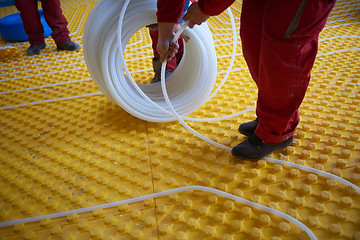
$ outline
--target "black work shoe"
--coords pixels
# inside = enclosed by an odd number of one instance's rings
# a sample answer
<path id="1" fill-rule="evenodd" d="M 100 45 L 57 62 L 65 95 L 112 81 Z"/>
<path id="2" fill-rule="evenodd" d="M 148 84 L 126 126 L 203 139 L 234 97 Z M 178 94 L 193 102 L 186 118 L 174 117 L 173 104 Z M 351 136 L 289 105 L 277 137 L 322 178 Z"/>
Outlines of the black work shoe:
<path id="1" fill-rule="evenodd" d="M 233 148 L 231 152 L 233 156 L 234 156 L 241 159 L 247 159 L 256 160 L 266 156 L 267 155 L 275 151 L 286 147 L 291 144 L 293 140 L 293 136 L 282 142 L 278 143 L 268 143 L 264 142 L 254 134 L 252 134 L 245 140 Z"/>
<path id="2" fill-rule="evenodd" d="M 45 43 L 40 43 L 42 44 L 31 44 L 27 51 L 27 55 L 31 56 L 36 55 L 40 53 L 41 49 L 43 49 L 47 46 L 46 45 Z"/>
<path id="3" fill-rule="evenodd" d="M 66 41 L 62 43 L 57 45 L 57 49 L 60 50 L 72 51 L 76 51 L 80 49 L 80 45 L 71 41 L 72 40 L 67 40 L 69 41 Z"/>
<path id="4" fill-rule="evenodd" d="M 255 120 L 241 124 L 238 129 L 239 132 L 244 135 L 248 136 L 252 135 L 255 131 L 255 130 L 257 127 L 259 120 L 256 118 Z"/>
<path id="5" fill-rule="evenodd" d="M 161 81 L 161 70 L 162 64 L 160 58 L 161 57 L 154 57 L 152 60 L 154 72 L 155 72 L 155 76 L 154 77 L 150 83 L 151 84 L 156 83 Z M 165 80 L 172 72 L 167 69 L 166 68 L 165 75 Z"/>

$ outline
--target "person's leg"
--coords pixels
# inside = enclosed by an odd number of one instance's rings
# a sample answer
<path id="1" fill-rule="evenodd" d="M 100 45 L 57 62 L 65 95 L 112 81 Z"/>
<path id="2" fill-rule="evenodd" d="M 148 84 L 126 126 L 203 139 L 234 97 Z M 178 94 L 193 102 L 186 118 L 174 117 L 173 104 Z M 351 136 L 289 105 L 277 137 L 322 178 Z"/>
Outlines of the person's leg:
<path id="1" fill-rule="evenodd" d="M 69 40 L 70 40 L 69 33 L 67 26 L 68 23 L 62 12 L 59 0 L 41 0 L 42 7 L 43 9 L 44 17 L 49 26 L 52 30 L 52 34 L 51 35 L 57 45 L 61 44 Z"/>
<path id="2" fill-rule="evenodd" d="M 279 148 L 286 147 L 291 141 L 297 125 L 299 121 L 298 109 L 303 99 L 309 83 L 311 70 L 317 53 L 318 35 L 323 28 L 327 18 L 334 4 L 324 0 L 316 0 L 312 1 L 302 0 L 291 1 L 283 0 L 277 1 L 266 1 L 264 11 L 262 37 L 260 51 L 259 63 L 257 75 L 252 71 L 259 90 L 256 113 L 259 120 L 254 136 L 250 137 L 242 143 L 235 147 L 232 152 L 234 156 L 250 158 L 259 158 L 264 156 Z"/>
<path id="3" fill-rule="evenodd" d="M 28 40 L 30 44 L 34 45 L 35 44 L 39 44 L 39 45 L 44 43 L 44 31 L 43 26 L 40 19 L 40 14 L 39 16 L 37 1 L 35 0 L 15 0 L 15 5 L 18 10 L 19 10 L 20 14 L 23 24 L 25 32 L 28 36 Z"/>
<path id="4" fill-rule="evenodd" d="M 260 53 L 261 48 L 264 8 L 266 0 L 243 0 L 242 6 L 241 17 L 240 37 L 241 37 L 242 52 L 252 77 L 256 84 L 258 77 L 259 73 Z M 253 134 L 258 124 L 258 119 L 241 124 L 239 127 L 239 132 L 247 136 Z"/>
<path id="5" fill-rule="evenodd" d="M 242 6 L 241 17 L 241 22 L 240 33 L 243 55 L 245 59 L 252 77 L 255 82 L 257 82 L 259 71 L 260 54 L 262 37 L 263 19 L 263 15 L 264 7 L 266 0 L 243 0 Z"/>
<path id="6" fill-rule="evenodd" d="M 324 0 L 316 0 L 312 1 L 302 0 L 291 1 L 283 0 L 278 1 L 267 1 L 264 12 L 264 21 L 260 56 L 259 75 L 257 81 L 259 91 L 256 111 L 259 122 L 255 133 L 259 138 L 265 142 L 275 143 L 284 141 L 294 134 L 299 121 L 298 109 L 305 95 L 310 79 L 310 73 L 316 57 L 318 46 L 318 36 L 325 24 L 328 16 L 334 4 Z"/>

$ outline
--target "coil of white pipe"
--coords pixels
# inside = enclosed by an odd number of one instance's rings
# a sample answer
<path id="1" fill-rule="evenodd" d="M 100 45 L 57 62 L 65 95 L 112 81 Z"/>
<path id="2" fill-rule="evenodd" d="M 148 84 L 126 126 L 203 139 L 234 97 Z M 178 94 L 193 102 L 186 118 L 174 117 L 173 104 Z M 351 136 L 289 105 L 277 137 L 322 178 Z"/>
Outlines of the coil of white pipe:
<path id="1" fill-rule="evenodd" d="M 84 57 L 90 73 L 101 91 L 110 99 L 131 114 L 141 119 L 153 122 L 167 122 L 176 120 L 166 104 L 162 93 L 160 84 L 139 84 L 134 81 L 125 63 L 123 52 L 127 43 L 136 32 L 145 26 L 156 22 L 156 0 L 134 0 L 130 1 L 108 0 L 101 0 L 94 8 L 88 18 L 84 32 Z M 186 29 L 185 33 L 192 40 L 185 44 L 185 50 L 181 63 L 173 73 L 166 80 L 167 90 L 173 106 L 179 115 L 186 116 L 193 112 L 207 101 L 216 81 L 217 69 L 217 60 L 211 33 L 207 25 L 203 24 L 192 29 Z M 117 43 L 121 40 L 121 46 Z M 121 38 L 117 39 L 119 34 Z"/>

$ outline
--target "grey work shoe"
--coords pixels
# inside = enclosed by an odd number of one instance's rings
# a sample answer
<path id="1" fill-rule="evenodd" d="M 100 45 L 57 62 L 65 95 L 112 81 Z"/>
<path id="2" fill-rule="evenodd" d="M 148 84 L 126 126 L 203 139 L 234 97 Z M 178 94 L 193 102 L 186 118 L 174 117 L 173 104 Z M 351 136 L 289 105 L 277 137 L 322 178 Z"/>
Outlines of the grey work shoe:
<path id="1" fill-rule="evenodd" d="M 258 137 L 254 134 L 252 134 L 245 140 L 233 148 L 231 152 L 233 156 L 242 159 L 256 160 L 262 158 L 271 153 L 277 150 L 282 149 L 288 146 L 292 143 L 293 139 L 293 136 L 282 142 L 278 143 L 268 143 L 264 142 Z"/>
<path id="2" fill-rule="evenodd" d="M 46 45 L 45 43 L 40 43 L 42 44 L 31 44 L 27 51 L 27 55 L 31 56 L 36 55 L 40 53 L 41 49 L 43 49 L 47 46 Z"/>
<path id="3" fill-rule="evenodd" d="M 150 84 L 156 83 L 161 81 L 161 70 L 162 64 L 160 60 L 160 57 L 155 57 L 152 59 L 153 67 L 155 75 Z M 165 75 L 165 80 L 172 72 L 167 69 L 166 68 Z"/>
<path id="4" fill-rule="evenodd" d="M 257 127 L 259 120 L 256 118 L 255 120 L 241 124 L 238 129 L 239 132 L 244 135 L 248 136 L 252 135 L 255 131 L 255 130 Z"/>
<path id="5" fill-rule="evenodd" d="M 67 40 L 69 41 L 66 41 L 62 43 L 57 45 L 57 49 L 60 50 L 72 51 L 76 51 L 80 49 L 80 45 L 71 41 L 72 40 Z"/>

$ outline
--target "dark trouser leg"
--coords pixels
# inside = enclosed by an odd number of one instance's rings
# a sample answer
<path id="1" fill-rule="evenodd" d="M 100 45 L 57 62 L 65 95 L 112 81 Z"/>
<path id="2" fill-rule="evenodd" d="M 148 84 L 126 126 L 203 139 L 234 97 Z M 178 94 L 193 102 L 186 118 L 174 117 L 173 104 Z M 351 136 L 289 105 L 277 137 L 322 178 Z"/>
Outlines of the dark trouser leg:
<path id="1" fill-rule="evenodd" d="M 53 31 L 51 35 L 54 40 L 56 44 L 60 44 L 68 40 L 70 40 L 69 33 L 67 26 L 68 23 L 62 12 L 59 0 L 41 0 L 43 10 L 44 14 L 44 17 L 49 26 L 52 30 Z"/>
<path id="2" fill-rule="evenodd" d="M 28 36 L 28 41 L 32 44 L 40 44 L 44 43 L 44 31 L 43 26 L 40 19 L 40 14 L 39 16 L 37 1 L 35 0 L 15 0 L 15 5 L 18 10 L 19 10 L 22 20 L 25 32 Z"/>

